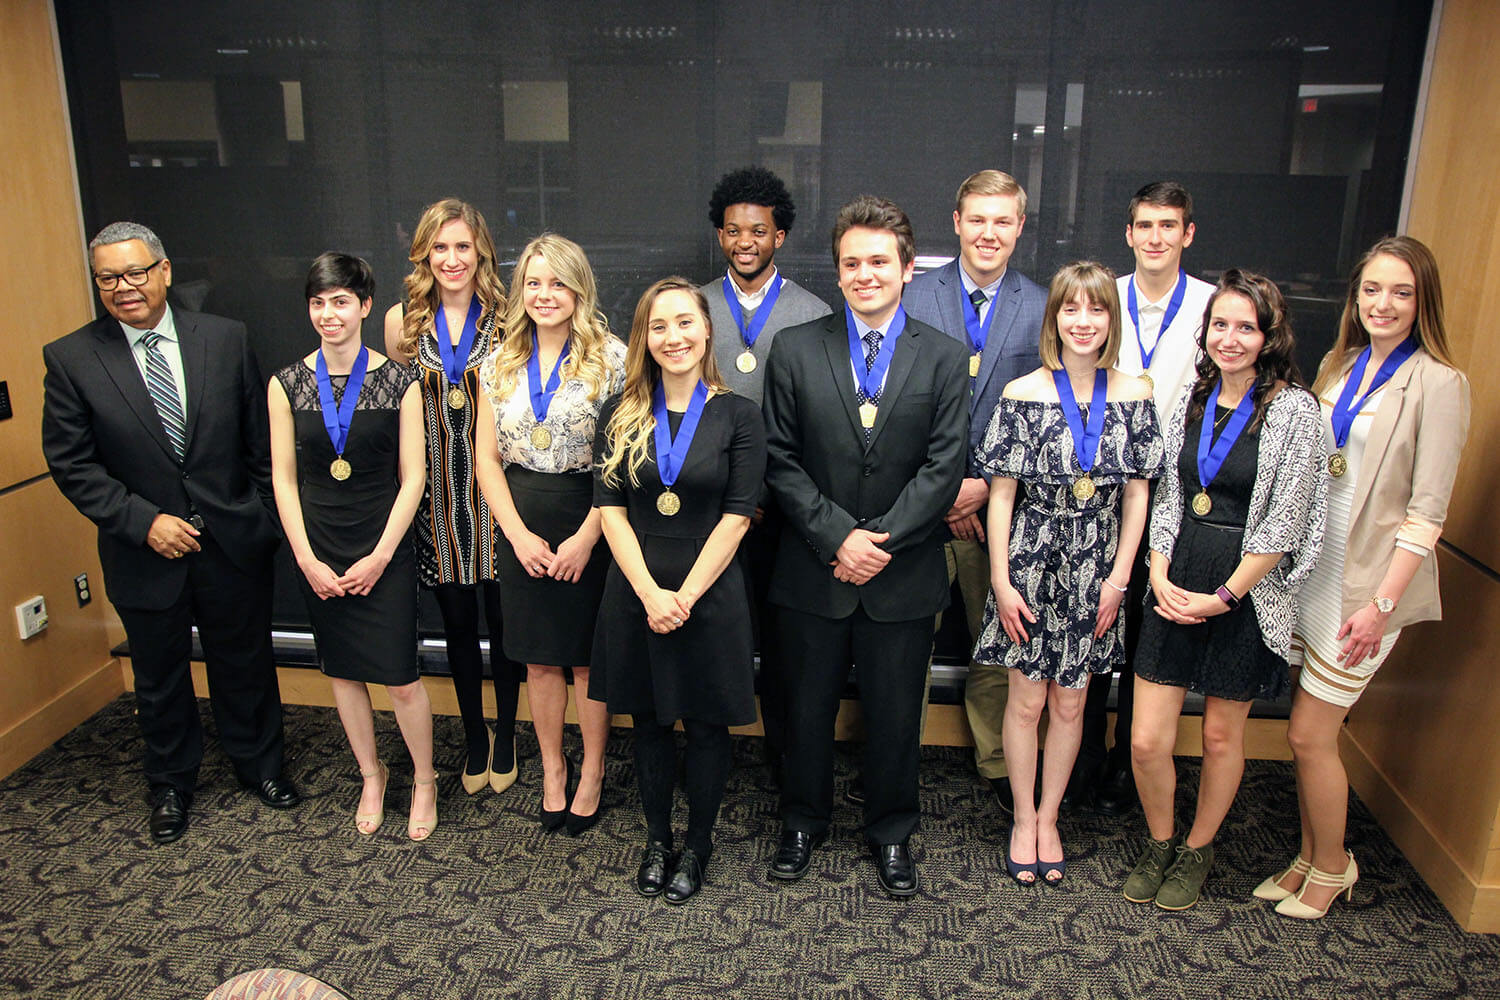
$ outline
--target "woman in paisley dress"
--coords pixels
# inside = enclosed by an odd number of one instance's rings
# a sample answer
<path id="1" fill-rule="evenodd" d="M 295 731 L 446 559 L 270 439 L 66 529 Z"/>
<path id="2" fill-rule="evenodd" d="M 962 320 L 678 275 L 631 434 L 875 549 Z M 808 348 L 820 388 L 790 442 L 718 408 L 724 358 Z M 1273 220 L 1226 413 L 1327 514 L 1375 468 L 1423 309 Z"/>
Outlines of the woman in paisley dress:
<path id="1" fill-rule="evenodd" d="M 487 785 L 496 793 L 505 791 L 517 779 L 514 734 L 520 668 L 502 654 L 501 590 L 495 569 L 496 538 L 490 508 L 476 485 L 474 457 L 479 389 L 478 368 L 499 342 L 506 299 L 497 267 L 495 247 L 482 214 L 458 199 L 445 199 L 426 207 L 416 228 L 409 253 L 412 270 L 405 280 L 405 303 L 393 306 L 385 316 L 385 344 L 389 356 L 412 364 L 421 387 L 427 442 L 427 478 L 415 526 L 421 584 L 432 592 L 442 617 L 448 660 L 465 735 L 466 754 L 460 782 L 470 796 Z M 482 700 L 483 661 L 478 630 L 481 604 L 488 624 L 497 723 L 493 737 L 485 721 Z"/>
<path id="2" fill-rule="evenodd" d="M 1150 602 L 1137 649 L 1132 740 L 1133 768 L 1150 836 L 1123 888 L 1126 899 L 1178 911 L 1195 905 L 1214 856 L 1213 840 L 1235 797 L 1244 769 L 1244 729 L 1253 699 L 1282 697 L 1289 685 L 1288 659 L 1297 591 L 1319 559 L 1326 514 L 1327 486 L 1317 402 L 1301 384 L 1294 358 L 1294 340 L 1284 300 L 1276 285 L 1263 276 L 1231 268 L 1222 275 L 1204 313 L 1196 380 L 1164 426 L 1166 467 L 1154 501 L 1150 526 Z M 1185 695 L 1190 690 L 1203 696 L 1203 756 L 1194 821 L 1185 831 L 1175 821 L 1176 774 L 1173 757 Z"/>
<path id="3" fill-rule="evenodd" d="M 1149 480 L 1160 474 L 1162 444 L 1148 383 L 1113 369 L 1121 338 L 1120 306 L 1114 275 L 1101 265 L 1083 261 L 1063 267 L 1052 279 L 1040 340 L 1042 367 L 1007 384 L 977 454 L 990 479 L 989 530 L 992 588 L 973 659 L 1008 667 L 1010 692 L 1001 731 L 1015 806 L 1006 866 L 1022 885 L 1062 881 L 1066 868 L 1058 821 L 1060 803 L 1080 744 L 1083 706 L 1090 676 L 1112 672 L 1124 659 L 1123 618 L 1118 614 L 1146 520 Z M 1041 805 L 1035 798 L 1039 720 L 1045 707 L 1050 717 L 1043 760 Z"/>
<path id="4" fill-rule="evenodd" d="M 590 655 L 609 552 L 601 541 L 600 513 L 593 505 L 592 467 L 596 420 L 605 401 L 619 392 L 624 380 L 626 346 L 611 334 L 600 308 L 594 275 L 581 246 L 549 232 L 534 239 L 521 254 L 512 279 L 504 342 L 482 366 L 477 471 L 479 482 L 506 540 L 497 553 L 498 572 L 505 588 L 505 650 L 508 657 L 527 664 L 527 694 L 544 767 L 540 823 L 550 832 L 562 827 L 576 837 L 599 819 L 609 718 L 605 703 L 588 698 Z M 571 672 L 584 753 L 576 789 L 572 788 L 573 765 L 561 747 L 569 692 L 564 668 Z"/>
<path id="5" fill-rule="evenodd" d="M 359 834 L 371 835 L 382 825 L 388 770 L 378 757 L 368 683 L 384 684 L 415 767 L 408 837 L 423 841 L 437 826 L 436 776 L 433 767 L 431 705 L 419 676 L 416 655 L 416 565 L 408 533 L 423 489 L 423 437 L 421 396 L 410 369 L 364 347 L 359 333 L 372 305 L 374 282 L 368 263 L 357 257 L 327 252 L 314 262 L 305 284 L 310 318 L 322 341 L 318 350 L 276 373 L 268 388 L 273 484 L 279 517 L 297 566 L 322 670 L 330 679 L 338 712 L 364 781 L 354 820 Z"/>

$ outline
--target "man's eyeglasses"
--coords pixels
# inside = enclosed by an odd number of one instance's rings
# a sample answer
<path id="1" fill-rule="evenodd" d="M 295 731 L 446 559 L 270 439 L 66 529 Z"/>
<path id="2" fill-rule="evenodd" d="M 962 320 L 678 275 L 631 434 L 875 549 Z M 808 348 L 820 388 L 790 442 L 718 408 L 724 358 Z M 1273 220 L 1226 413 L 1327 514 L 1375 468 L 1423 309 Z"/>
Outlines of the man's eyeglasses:
<path id="1" fill-rule="evenodd" d="M 144 285 L 148 279 L 151 270 L 161 264 L 163 260 L 158 260 L 146 267 L 131 269 L 119 274 L 109 273 L 97 273 L 93 275 L 93 279 L 99 290 L 110 291 L 116 289 L 121 278 L 130 286 L 137 287 Z"/>

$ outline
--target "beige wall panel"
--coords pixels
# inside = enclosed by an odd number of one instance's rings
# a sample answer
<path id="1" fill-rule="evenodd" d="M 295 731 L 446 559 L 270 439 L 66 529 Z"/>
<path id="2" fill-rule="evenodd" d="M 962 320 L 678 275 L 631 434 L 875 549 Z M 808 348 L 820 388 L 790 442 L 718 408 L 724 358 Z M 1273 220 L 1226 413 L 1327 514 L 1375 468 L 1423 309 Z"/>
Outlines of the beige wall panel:
<path id="1" fill-rule="evenodd" d="M 0 330 L 0 380 L 7 381 L 15 416 L 0 423 L 0 489 L 46 472 L 39 442 L 42 389 L 41 345 L 93 319 L 89 276 L 83 254 L 86 241 L 80 229 L 71 144 L 57 68 L 51 21 L 51 5 L 45 0 L 8 0 L 0 5 L 0 143 L 0 212 L 12 236 L 0 274 L 0 299 L 12 305 Z"/>
<path id="2" fill-rule="evenodd" d="M 1500 568 L 1500 532 L 1495 531 L 1491 514 L 1496 480 L 1493 456 L 1500 450 L 1500 355 L 1495 350 L 1491 317 L 1500 314 L 1500 77 L 1493 72 L 1493 41 L 1500 36 L 1500 5 L 1488 0 L 1445 0 L 1416 169 L 1408 231 L 1431 246 L 1441 267 L 1448 327 L 1458 362 L 1470 378 L 1474 410 L 1469 439 L 1444 534 L 1451 544 L 1492 568 Z"/>

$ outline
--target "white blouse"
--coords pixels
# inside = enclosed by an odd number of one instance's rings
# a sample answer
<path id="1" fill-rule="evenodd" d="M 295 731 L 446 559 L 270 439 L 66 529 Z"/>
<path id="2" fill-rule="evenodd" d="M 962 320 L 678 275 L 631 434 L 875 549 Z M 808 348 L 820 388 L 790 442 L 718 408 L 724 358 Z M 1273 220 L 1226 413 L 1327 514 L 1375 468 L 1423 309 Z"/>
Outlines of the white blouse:
<path id="1" fill-rule="evenodd" d="M 484 361 L 479 372 L 480 385 L 491 403 L 499 452 L 503 465 L 517 464 L 531 471 L 551 474 L 589 471 L 594 463 L 593 446 L 597 419 L 604 402 L 622 391 L 625 373 L 626 344 L 612 335 L 606 339 L 604 353 L 607 377 L 595 399 L 588 399 L 588 383 L 573 376 L 559 386 L 540 425 L 551 434 L 546 448 L 538 448 L 531 437 L 538 424 L 531 405 L 529 373 L 524 366 L 518 373 L 514 388 L 506 398 L 498 398 L 495 389 L 495 353 Z"/>

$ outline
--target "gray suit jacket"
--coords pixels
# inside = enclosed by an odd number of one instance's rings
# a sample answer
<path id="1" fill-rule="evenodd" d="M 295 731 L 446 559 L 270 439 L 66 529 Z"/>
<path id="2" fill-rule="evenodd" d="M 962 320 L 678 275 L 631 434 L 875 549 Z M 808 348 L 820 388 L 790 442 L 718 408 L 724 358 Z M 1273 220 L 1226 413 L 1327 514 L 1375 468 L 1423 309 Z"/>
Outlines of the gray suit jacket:
<path id="1" fill-rule="evenodd" d="M 983 477 L 974 454 L 1007 383 L 1035 369 L 1040 363 L 1038 344 L 1048 292 L 1012 268 L 1008 268 L 997 292 L 994 316 L 969 401 L 970 427 L 966 477 Z M 962 310 L 969 308 L 956 259 L 941 268 L 914 277 L 903 296 L 903 304 L 909 316 L 934 327 L 961 343 L 966 354 L 972 353 Z"/>

